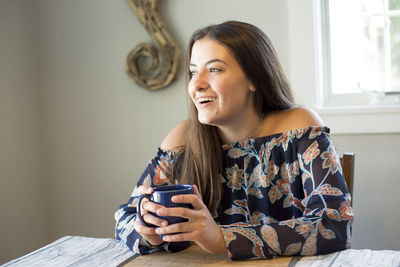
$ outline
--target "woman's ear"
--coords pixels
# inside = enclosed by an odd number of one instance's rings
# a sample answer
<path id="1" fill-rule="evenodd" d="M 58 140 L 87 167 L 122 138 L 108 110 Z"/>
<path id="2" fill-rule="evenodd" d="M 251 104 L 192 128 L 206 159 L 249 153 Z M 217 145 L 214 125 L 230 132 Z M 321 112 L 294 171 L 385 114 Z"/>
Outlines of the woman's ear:
<path id="1" fill-rule="evenodd" d="M 253 83 L 251 83 L 249 89 L 251 92 L 255 92 L 256 90 L 255 85 L 254 87 Z"/>

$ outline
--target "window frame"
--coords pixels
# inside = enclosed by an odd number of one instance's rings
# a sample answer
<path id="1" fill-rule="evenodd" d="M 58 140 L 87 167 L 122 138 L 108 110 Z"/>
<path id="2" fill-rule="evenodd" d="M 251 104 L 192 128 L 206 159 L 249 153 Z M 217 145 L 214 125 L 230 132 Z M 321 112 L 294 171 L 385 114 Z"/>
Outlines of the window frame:
<path id="1" fill-rule="evenodd" d="M 369 92 L 346 94 L 333 94 L 332 90 L 331 69 L 330 40 L 329 0 L 314 0 L 313 3 L 314 23 L 315 43 L 315 57 L 317 93 L 317 106 L 322 109 L 340 107 L 353 109 L 355 107 L 363 108 L 390 107 L 395 108 L 400 105 L 400 94 L 397 92 L 384 92 L 378 89 L 373 92 Z M 383 14 L 384 15 L 390 16 L 386 9 Z"/>
<path id="2" fill-rule="evenodd" d="M 287 25 L 288 33 L 288 61 L 282 61 L 288 75 L 295 98 L 296 104 L 303 105 L 313 108 L 318 113 L 326 125 L 331 129 L 331 133 L 339 135 L 358 134 L 375 134 L 400 133 L 400 105 L 387 105 L 341 106 L 324 106 L 320 100 L 322 96 L 321 91 L 321 86 L 317 84 L 321 80 L 318 63 L 319 59 L 318 55 L 316 39 L 317 28 L 315 21 L 315 2 L 320 0 L 299 1 L 295 0 L 288 0 L 287 5 L 288 10 L 287 17 L 288 21 Z"/>

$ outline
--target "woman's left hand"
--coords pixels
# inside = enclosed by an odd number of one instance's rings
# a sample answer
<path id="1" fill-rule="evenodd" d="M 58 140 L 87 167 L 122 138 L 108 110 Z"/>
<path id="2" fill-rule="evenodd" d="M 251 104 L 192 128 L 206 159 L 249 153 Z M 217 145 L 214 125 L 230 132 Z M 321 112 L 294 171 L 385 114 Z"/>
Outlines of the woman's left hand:
<path id="1" fill-rule="evenodd" d="M 162 208 L 157 211 L 158 216 L 173 216 L 182 217 L 188 219 L 188 222 L 179 223 L 157 228 L 155 233 L 165 235 L 162 240 L 170 242 L 193 241 L 209 253 L 222 253 L 226 252 L 226 246 L 221 231 L 220 227 L 216 224 L 209 211 L 203 202 L 196 186 L 193 185 L 195 194 L 181 195 L 172 196 L 172 201 L 176 203 L 187 203 L 192 205 L 194 209 L 182 208 Z"/>

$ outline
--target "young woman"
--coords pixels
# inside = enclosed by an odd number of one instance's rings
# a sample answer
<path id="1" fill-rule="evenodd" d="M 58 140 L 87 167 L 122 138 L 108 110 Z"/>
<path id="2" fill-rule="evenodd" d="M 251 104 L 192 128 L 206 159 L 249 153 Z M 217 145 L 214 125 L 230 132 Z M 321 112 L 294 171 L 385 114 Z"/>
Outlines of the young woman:
<path id="1" fill-rule="evenodd" d="M 273 47 L 267 36 L 255 26 L 243 22 L 230 21 L 198 30 L 191 37 L 187 52 L 188 95 L 190 99 L 189 119 L 176 126 L 163 141 L 156 156 L 151 160 L 127 203 L 116 212 L 116 238 L 123 241 L 135 252 L 144 254 L 159 250 L 178 251 L 194 242 L 210 253 L 227 253 L 231 259 L 270 258 L 276 255 L 311 255 L 328 253 L 350 247 L 353 213 L 350 204 L 351 197 L 347 189 L 337 153 L 329 136 L 329 130 L 315 113 L 309 109 L 294 105 L 290 88 Z M 136 220 L 136 207 L 138 195 L 151 193 L 153 187 L 172 183 L 195 184 L 195 194 L 176 196 L 172 200 L 181 203 L 190 203 L 194 209 L 178 208 L 167 208 L 149 201 L 143 202 L 142 206 L 144 222 L 158 227 L 147 227 Z M 187 218 L 188 222 L 170 225 L 165 221 L 148 213 L 153 212 L 161 216 L 178 216 Z"/>

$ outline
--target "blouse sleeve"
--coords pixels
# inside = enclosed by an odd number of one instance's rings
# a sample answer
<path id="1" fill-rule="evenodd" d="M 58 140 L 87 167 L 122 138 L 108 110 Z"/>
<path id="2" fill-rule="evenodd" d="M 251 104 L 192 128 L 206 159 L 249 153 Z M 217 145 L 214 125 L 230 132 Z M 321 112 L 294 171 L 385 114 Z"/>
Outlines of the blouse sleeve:
<path id="1" fill-rule="evenodd" d="M 159 148 L 157 155 L 150 160 L 145 170 L 141 176 L 128 201 L 126 204 L 121 205 L 114 215 L 116 221 L 115 232 L 115 236 L 117 240 L 120 240 L 126 244 L 129 248 L 129 249 L 138 254 L 146 254 L 160 250 L 164 250 L 174 252 L 181 250 L 189 246 L 189 242 L 173 243 L 167 243 L 162 246 L 150 248 L 149 247 L 140 245 L 141 235 L 134 230 L 134 222 L 136 218 L 137 212 L 136 206 L 139 195 L 138 188 L 141 185 L 147 185 L 152 187 L 169 184 L 173 176 L 172 170 L 175 157 L 175 152 L 165 151 Z"/>
<path id="2" fill-rule="evenodd" d="M 298 142 L 296 152 L 299 172 L 296 177 L 291 179 L 287 186 L 299 186 L 303 192 L 303 197 L 298 199 L 293 197 L 292 199 L 302 211 L 302 216 L 294 216 L 288 220 L 259 223 L 236 223 L 228 225 L 220 225 L 228 250 L 228 256 L 234 260 L 256 258 L 271 258 L 277 255 L 306 255 L 325 254 L 350 248 L 351 238 L 351 228 L 354 216 L 351 205 L 351 197 L 345 183 L 339 158 L 328 133 L 321 132 L 315 137 L 311 131 L 310 135 Z M 287 194 L 291 196 L 290 190 L 286 186 Z M 272 194 L 273 187 L 267 194 Z M 284 191 L 284 186 L 278 190 Z M 295 178 L 299 183 L 296 185 Z"/>

